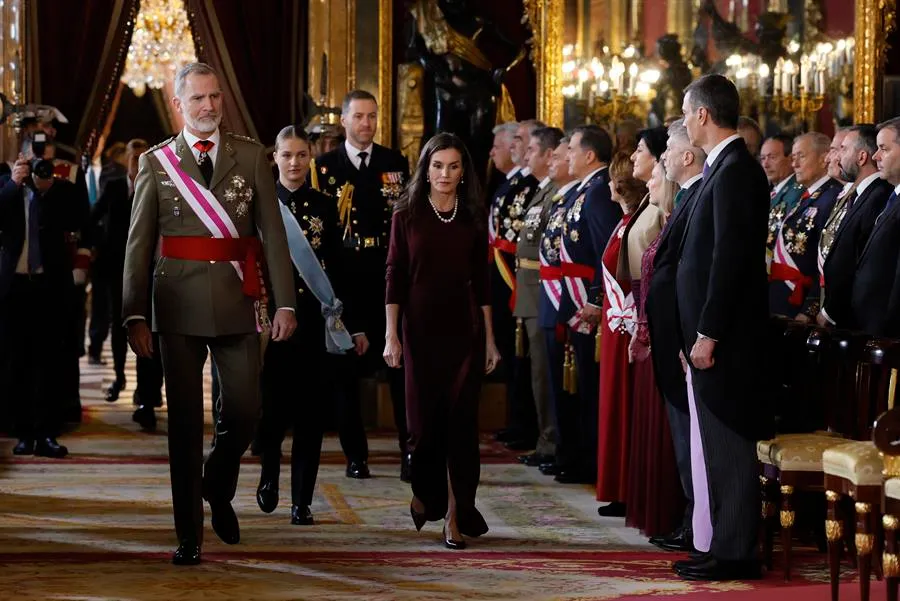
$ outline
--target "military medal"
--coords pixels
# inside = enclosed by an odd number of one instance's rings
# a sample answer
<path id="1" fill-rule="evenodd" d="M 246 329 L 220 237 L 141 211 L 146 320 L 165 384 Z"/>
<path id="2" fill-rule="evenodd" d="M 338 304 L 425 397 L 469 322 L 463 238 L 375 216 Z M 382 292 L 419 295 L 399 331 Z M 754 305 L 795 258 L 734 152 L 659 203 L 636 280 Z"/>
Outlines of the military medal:
<path id="1" fill-rule="evenodd" d="M 180 207 L 177 205 L 175 205 L 173 209 L 173 216 L 175 217 L 179 217 L 180 215 Z"/>

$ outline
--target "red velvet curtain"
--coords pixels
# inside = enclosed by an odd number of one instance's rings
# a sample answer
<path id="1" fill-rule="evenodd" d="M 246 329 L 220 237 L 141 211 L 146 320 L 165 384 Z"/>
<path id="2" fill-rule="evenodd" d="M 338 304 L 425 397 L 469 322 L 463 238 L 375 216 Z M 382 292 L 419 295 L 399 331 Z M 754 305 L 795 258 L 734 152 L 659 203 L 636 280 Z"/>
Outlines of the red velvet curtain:
<path id="1" fill-rule="evenodd" d="M 225 128 L 255 138 L 268 146 L 273 144 L 278 131 L 286 125 L 298 123 L 302 118 L 302 103 L 306 85 L 306 68 L 308 0 L 285 0 L 277 2 L 247 2 L 243 0 L 186 0 L 199 58 L 218 70 L 225 95 Z"/>
<path id="2" fill-rule="evenodd" d="M 80 0 L 76 2 L 52 2 L 31 0 L 26 7 L 26 35 L 29 39 L 26 82 L 28 101 L 52 105 L 58 108 L 70 122 L 58 126 L 57 139 L 59 144 L 89 154 L 94 150 L 111 106 L 124 65 L 137 11 L 138 0 Z"/>

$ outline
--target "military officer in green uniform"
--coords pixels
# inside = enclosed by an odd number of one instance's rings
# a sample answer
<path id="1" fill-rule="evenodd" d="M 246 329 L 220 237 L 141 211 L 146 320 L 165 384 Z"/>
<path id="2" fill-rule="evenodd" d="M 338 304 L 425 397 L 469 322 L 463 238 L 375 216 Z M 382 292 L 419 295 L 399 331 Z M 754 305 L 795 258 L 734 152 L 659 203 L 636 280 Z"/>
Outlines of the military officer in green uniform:
<path id="1" fill-rule="evenodd" d="M 258 259 L 265 261 L 277 310 L 271 320 L 271 339 L 278 342 L 289 338 L 295 329 L 294 286 L 285 232 L 264 147 L 250 139 L 220 131 L 223 96 L 216 74 L 207 64 L 191 63 L 176 74 L 173 106 L 184 117 L 185 128 L 179 135 L 149 150 L 140 158 L 124 267 L 123 314 L 131 347 L 139 356 L 148 357 L 153 353 L 147 290 L 152 285 L 152 323 L 159 336 L 167 395 L 169 453 L 175 523 L 179 544 L 172 561 L 177 565 L 199 564 L 204 518 L 202 499 L 210 503 L 213 530 L 226 544 L 240 542 L 239 522 L 232 508 L 241 459 L 252 438 L 260 407 L 261 338 L 257 329 L 267 330 L 266 293 Z M 214 356 L 221 382 L 213 446 L 203 466 L 203 367 L 209 351 Z M 157 249 L 159 256 L 150 281 L 150 266 Z"/>

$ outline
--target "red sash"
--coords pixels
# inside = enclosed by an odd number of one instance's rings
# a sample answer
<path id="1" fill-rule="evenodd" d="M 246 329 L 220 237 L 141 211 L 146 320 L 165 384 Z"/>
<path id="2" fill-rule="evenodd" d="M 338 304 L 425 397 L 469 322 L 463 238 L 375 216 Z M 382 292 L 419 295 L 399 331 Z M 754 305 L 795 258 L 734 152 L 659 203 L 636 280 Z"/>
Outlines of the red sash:
<path id="1" fill-rule="evenodd" d="M 802 305 L 806 295 L 806 291 L 812 287 L 814 281 L 811 276 L 806 276 L 799 270 L 783 263 L 773 262 L 771 268 L 770 281 L 781 281 L 793 283 L 793 291 L 789 298 L 789 303 L 798 307 Z"/>
<path id="2" fill-rule="evenodd" d="M 162 257 L 184 260 L 203 261 L 236 261 L 241 263 L 243 280 L 242 289 L 245 295 L 255 299 L 261 298 L 261 291 L 259 278 L 257 272 L 257 263 L 261 249 L 259 239 L 254 237 L 232 238 L 216 238 L 196 236 L 163 236 L 161 242 L 160 253 Z"/>

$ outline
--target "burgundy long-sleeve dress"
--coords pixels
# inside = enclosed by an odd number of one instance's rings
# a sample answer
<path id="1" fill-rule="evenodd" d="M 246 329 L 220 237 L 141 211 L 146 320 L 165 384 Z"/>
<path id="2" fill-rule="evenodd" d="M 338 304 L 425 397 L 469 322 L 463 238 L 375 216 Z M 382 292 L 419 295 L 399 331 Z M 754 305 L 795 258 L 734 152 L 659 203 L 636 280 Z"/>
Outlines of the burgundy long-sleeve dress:
<path id="1" fill-rule="evenodd" d="M 665 403 L 657 387 L 651 355 L 651 344 L 645 306 L 654 269 L 654 262 L 661 235 L 647 248 L 642 257 L 641 280 L 632 284 L 637 302 L 636 358 L 633 368 L 633 411 L 631 425 L 629 457 L 626 524 L 641 530 L 649 537 L 672 532 L 684 515 L 684 497 L 680 483 Z"/>
<path id="2" fill-rule="evenodd" d="M 427 520 L 440 520 L 445 516 L 448 504 L 448 471 L 457 505 L 457 517 L 461 534 L 478 537 L 489 529 L 475 506 L 475 497 L 480 475 L 480 459 L 478 429 L 478 401 L 485 367 L 485 332 L 481 307 L 489 304 L 489 284 L 487 232 L 461 207 L 451 223 L 441 222 L 429 205 L 423 204 L 412 219 L 406 210 L 394 213 L 387 264 L 386 304 L 399 304 L 402 317 L 402 340 L 405 369 L 412 491 L 424 503 Z M 440 213 L 444 219 L 453 213 Z"/>

